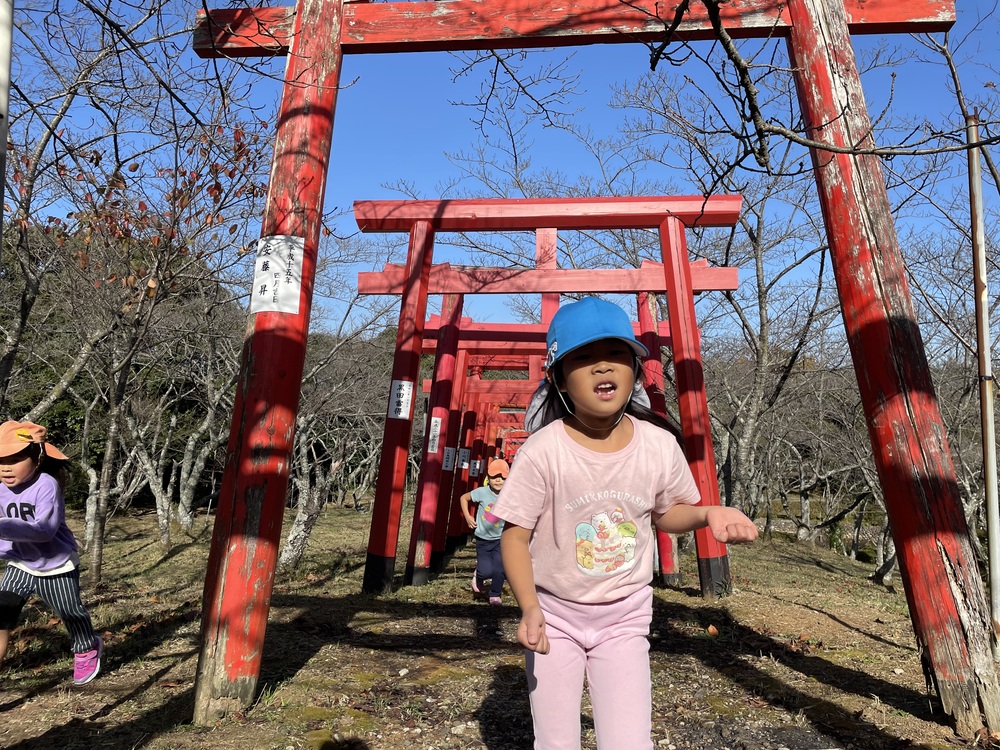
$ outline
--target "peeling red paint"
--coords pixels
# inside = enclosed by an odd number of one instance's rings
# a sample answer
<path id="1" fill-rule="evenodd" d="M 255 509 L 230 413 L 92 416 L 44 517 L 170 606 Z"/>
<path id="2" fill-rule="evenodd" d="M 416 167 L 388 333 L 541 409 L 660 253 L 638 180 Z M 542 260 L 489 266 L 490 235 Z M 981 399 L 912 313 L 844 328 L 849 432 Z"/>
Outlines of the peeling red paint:
<path id="1" fill-rule="evenodd" d="M 959 732 L 967 736 L 984 723 L 995 728 L 1000 720 L 1000 692 L 995 675 L 977 677 L 973 662 L 989 660 L 985 596 L 970 545 L 955 473 L 909 293 L 880 163 L 873 156 L 814 153 L 815 171 L 847 333 L 869 427 L 874 457 L 885 499 L 917 641 L 936 682 L 945 711 L 954 719 Z M 789 42 L 803 112 L 810 126 L 809 137 L 836 145 L 871 146 L 871 128 L 845 22 L 839 9 L 824 0 L 789 0 L 788 7 L 794 23 Z M 832 60 L 827 50 L 839 50 Z"/>
<path id="2" fill-rule="evenodd" d="M 597 43 L 659 42 L 677 6 L 651 0 L 586 0 L 562 6 L 541 6 L 534 0 L 446 0 L 439 2 L 350 3 L 345 6 L 341 40 L 344 53 L 398 52 L 572 46 Z M 202 57 L 249 57 L 287 54 L 295 9 L 286 8 L 222 9 L 198 13 L 193 48 Z M 863 34 L 944 32 L 956 21 L 954 0 L 908 0 L 904 2 L 871 2 L 867 0 L 848 0 L 845 4 L 851 33 Z M 786 36 L 791 25 L 786 3 L 761 0 L 731 0 L 720 5 L 721 21 L 732 38 L 775 37 Z M 707 40 L 715 38 L 704 5 L 692 2 L 688 13 L 675 32 L 675 39 L 686 41 Z"/>
<path id="3" fill-rule="evenodd" d="M 298 404 L 327 169 L 341 62 L 340 49 L 322 41 L 339 32 L 340 5 L 322 0 L 302 0 L 297 20 L 307 24 L 312 33 L 298 36 L 298 53 L 290 59 L 288 75 L 299 84 L 285 87 L 279 113 L 274 159 L 261 236 L 290 235 L 305 238 L 299 314 L 263 313 L 255 315 L 245 344 L 242 366 L 205 585 L 201 652 L 196 689 L 195 720 L 205 724 L 214 718 L 211 713 L 230 704 L 219 698 L 238 696 L 248 706 L 257 680 L 281 526 L 288 468 Z M 281 369 L 257 368 L 257 363 L 281 363 Z"/>

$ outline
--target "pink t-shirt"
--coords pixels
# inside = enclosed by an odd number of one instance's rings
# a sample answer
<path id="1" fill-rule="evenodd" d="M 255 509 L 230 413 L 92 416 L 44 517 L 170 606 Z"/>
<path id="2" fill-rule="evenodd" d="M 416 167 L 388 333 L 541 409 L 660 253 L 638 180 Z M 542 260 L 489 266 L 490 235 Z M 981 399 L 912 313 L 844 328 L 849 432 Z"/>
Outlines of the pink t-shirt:
<path id="1" fill-rule="evenodd" d="M 529 546 L 536 587 L 564 599 L 585 603 L 602 603 L 624 598 L 651 582 L 653 570 L 653 543 L 652 512 L 662 513 L 675 503 L 696 504 L 701 497 L 684 456 L 673 435 L 656 426 L 629 416 L 635 428 L 633 438 L 625 448 L 613 453 L 594 452 L 576 443 L 567 433 L 562 421 L 553 422 L 532 435 L 520 449 L 492 512 L 510 523 L 532 530 Z"/>

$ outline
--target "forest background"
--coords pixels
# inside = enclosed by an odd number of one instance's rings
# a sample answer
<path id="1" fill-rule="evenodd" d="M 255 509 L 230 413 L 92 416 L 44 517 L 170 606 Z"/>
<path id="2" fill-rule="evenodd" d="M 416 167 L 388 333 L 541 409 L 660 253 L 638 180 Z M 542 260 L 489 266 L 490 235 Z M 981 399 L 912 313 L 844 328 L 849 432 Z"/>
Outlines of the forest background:
<path id="1" fill-rule="evenodd" d="M 690 230 L 691 258 L 741 268 L 737 292 L 704 294 L 696 301 L 722 499 L 766 525 L 783 521 L 801 541 L 818 542 L 869 562 L 880 580 L 891 570 L 892 545 L 842 321 L 785 47 L 777 40 L 740 41 L 736 60 L 718 44 L 616 45 L 608 58 L 562 50 L 438 55 L 428 69 L 447 85 L 426 122 L 416 123 L 403 91 L 413 90 L 397 67 L 346 68 L 339 116 L 288 500 L 298 513 L 279 563 L 293 569 L 301 559 L 315 520 L 328 503 L 366 509 L 377 470 L 398 314 L 397 299 L 356 295 L 356 272 L 403 260 L 406 238 L 361 235 L 346 210 L 353 198 L 743 194 L 745 211 L 734 230 Z M 197 1 L 16 3 L 0 279 L 0 416 L 43 423 L 74 465 L 68 501 L 86 509 L 85 545 L 92 581 L 100 582 L 108 516 L 154 506 L 157 538 L 165 551 L 192 526 L 194 511 L 217 493 L 228 435 L 284 60 L 198 60 L 190 51 Z M 985 528 L 965 116 L 978 112 L 983 140 L 988 270 L 995 275 L 999 175 L 991 157 L 1000 116 L 995 47 L 998 18 L 996 3 L 959 3 L 959 22 L 950 34 L 857 37 L 856 50 L 924 341 L 948 432 L 966 513 L 975 532 Z M 655 232 L 561 233 L 558 264 L 575 268 L 632 267 L 660 255 Z M 530 236 L 444 235 L 437 238 L 437 261 L 530 268 L 535 260 Z M 469 304 L 479 318 L 538 321 L 539 300 L 515 297 Z M 394 78 L 395 88 L 381 93 L 363 84 L 382 75 Z M 990 326 L 997 340 L 996 297 L 990 297 Z M 756 100 L 739 81 L 742 73 L 754 80 Z M 670 351 L 664 357 L 670 391 Z"/>

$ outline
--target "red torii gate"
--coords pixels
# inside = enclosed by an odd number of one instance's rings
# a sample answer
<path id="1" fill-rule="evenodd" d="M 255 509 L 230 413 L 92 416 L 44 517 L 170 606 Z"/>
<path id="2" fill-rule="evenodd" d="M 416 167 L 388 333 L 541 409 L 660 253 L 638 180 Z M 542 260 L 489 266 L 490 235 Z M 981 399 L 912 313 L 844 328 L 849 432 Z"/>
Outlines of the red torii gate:
<path id="1" fill-rule="evenodd" d="M 519 402 L 520 410 L 517 426 L 523 425 L 523 412 L 529 396 L 511 393 L 519 384 L 522 388 L 541 379 L 544 343 L 520 345 L 536 351 L 519 354 L 474 353 L 478 345 L 477 341 L 459 341 L 456 359 L 456 381 L 453 385 L 451 405 L 444 430 L 449 438 L 444 448 L 444 456 L 441 460 L 441 479 L 436 498 L 439 510 L 437 518 L 440 528 L 435 530 L 434 545 L 431 555 L 431 572 L 440 573 L 444 568 L 445 558 L 468 539 L 469 530 L 459 509 L 459 496 L 473 488 L 474 481 L 470 463 L 472 445 L 468 435 L 460 433 L 458 427 L 468 414 L 471 418 L 479 418 L 478 399 L 485 394 L 495 397 L 492 386 L 497 382 L 509 384 L 508 399 Z M 424 355 L 438 350 L 436 335 L 440 332 L 441 318 L 433 314 L 427 321 L 423 347 Z M 483 381 L 480 375 L 484 370 L 528 371 L 528 381 Z M 411 580 L 416 554 L 410 554 L 407 560 L 407 578 Z M 466 455 L 465 475 L 461 475 L 462 467 L 455 456 Z M 425 380 L 423 390 L 429 394 L 435 386 L 430 380 Z M 461 318 L 461 326 L 465 328 L 472 324 L 472 318 Z M 424 450 L 424 460 L 429 450 Z"/>
<path id="2" fill-rule="evenodd" d="M 520 324 L 492 324 L 479 328 L 482 335 L 495 341 L 470 340 L 462 331 L 468 331 L 474 323 L 470 318 L 461 318 L 457 352 L 450 351 L 453 347 L 438 346 L 437 336 L 441 336 L 444 343 L 447 326 L 442 324 L 442 316 L 431 315 L 425 327 L 421 353 L 442 356 L 454 355 L 458 363 L 462 354 L 467 354 L 467 363 L 456 367 L 454 382 L 431 379 L 423 380 L 423 393 L 429 393 L 429 404 L 444 402 L 441 390 L 474 398 L 485 395 L 501 409 L 517 408 L 517 414 L 503 413 L 488 416 L 490 426 L 496 426 L 498 447 L 505 429 L 523 431 L 524 413 L 531 395 L 542 377 L 542 364 L 545 352 L 544 333 L 539 327 Z M 461 418 L 460 397 L 452 399 L 453 408 L 434 417 L 433 405 L 428 408 L 429 421 L 423 445 L 421 467 L 441 464 L 440 479 L 436 488 L 433 481 L 417 489 L 416 500 L 418 512 L 427 503 L 437 503 L 436 525 L 448 524 L 448 536 L 467 538 L 468 534 L 462 519 L 456 519 L 458 492 L 453 492 L 454 458 L 457 450 L 450 441 L 442 446 L 431 435 L 458 435 L 452 427 Z M 445 555 L 457 546 L 442 539 L 439 528 L 435 528 L 429 567 L 417 565 L 415 539 L 419 538 L 419 525 L 415 518 L 404 583 L 426 583 L 428 573 L 441 573 Z M 479 374 L 486 369 L 498 371 L 518 371 L 528 373 L 528 380 L 482 380 Z M 503 353 L 483 353 L 481 345 L 496 347 L 503 347 Z M 470 470 L 469 489 L 474 484 Z M 444 521 L 451 513 L 451 522 Z"/>
<path id="3" fill-rule="evenodd" d="M 468 367 L 474 371 L 480 369 L 528 371 L 528 380 L 509 381 L 486 381 L 471 377 L 464 379 L 460 376 L 451 393 L 476 394 L 485 391 L 492 393 L 495 384 L 501 383 L 510 395 L 516 393 L 524 397 L 523 407 L 540 380 L 544 346 L 544 326 L 519 326 L 520 330 L 534 330 L 537 335 L 537 343 L 534 348 L 529 344 L 507 344 L 520 353 L 486 354 L 480 353 L 468 358 Z M 645 292 L 637 294 L 639 323 L 634 325 L 637 336 L 646 345 L 649 355 L 643 363 L 648 395 L 652 409 L 663 416 L 667 415 L 661 354 L 661 346 L 669 346 L 669 324 L 654 325 L 657 315 L 655 296 Z M 454 499 L 449 507 L 453 517 L 448 527 L 448 539 L 441 545 L 436 535 L 434 549 L 431 554 L 431 572 L 440 572 L 445 555 L 457 548 L 457 539 L 468 537 L 463 517 L 456 513 L 459 490 L 450 495 Z M 676 543 L 673 536 L 657 530 L 658 565 L 661 582 L 668 585 L 680 584 L 681 579 Z M 468 340 L 469 332 L 475 324 L 484 339 L 494 338 L 507 327 L 476 324 L 469 318 L 461 318 L 459 336 L 459 355 L 496 343 L 488 340 Z M 437 495 L 437 503 L 448 503 L 449 483 L 453 480 L 456 449 L 450 442 L 444 448 L 440 490 Z M 437 336 L 442 333 L 441 316 L 431 315 L 427 322 L 422 351 L 426 354 L 438 352 Z M 460 418 L 455 406 L 451 411 L 447 428 L 450 435 L 458 435 L 451 427 Z M 513 431 L 517 446 L 529 435 L 522 429 Z M 411 582 L 414 559 L 411 548 L 408 564 L 407 582 Z M 435 385 L 431 380 L 424 380 L 423 391 L 428 394 Z M 708 266 L 705 261 L 694 261 L 691 268 Z M 461 404 L 462 398 L 453 396 L 452 404 Z M 465 373 L 466 367 L 460 364 L 456 373 Z M 523 412 L 518 418 L 517 426 L 523 426 Z M 449 510 L 439 510 L 438 519 L 447 514 Z M 506 449 L 509 437 L 503 438 Z M 428 448 L 421 457 L 426 460 Z"/>
<path id="4" fill-rule="evenodd" d="M 492 405 L 517 401 L 518 388 L 512 385 L 504 388 L 510 381 L 484 381 L 466 375 L 467 369 L 479 374 L 484 368 L 532 370 L 540 376 L 543 345 L 531 345 L 517 357 L 509 351 L 501 355 L 485 355 L 477 353 L 476 342 L 460 341 L 451 329 L 456 323 L 454 315 L 450 315 L 449 300 L 460 295 L 445 295 L 444 316 L 430 316 L 423 341 L 422 354 L 436 353 L 434 378 L 423 381 L 423 391 L 430 394 L 421 457 L 421 474 L 418 480 L 414 518 L 404 579 L 406 584 L 422 584 L 428 582 L 428 574 L 442 572 L 446 554 L 457 547 L 457 540 L 467 538 L 468 530 L 458 509 L 460 495 L 474 487 L 480 474 L 477 467 L 482 465 L 483 456 L 475 455 L 470 435 L 463 435 L 465 448 L 456 447 L 465 400 L 470 402 L 467 411 L 475 415 L 474 430 L 499 422 L 492 415 Z M 456 455 L 466 451 L 466 475 L 456 481 Z M 490 397 L 489 415 L 483 413 L 481 400 L 488 393 Z M 454 357 L 455 368 L 439 366 Z M 428 523 L 433 523 L 432 537 L 425 534 Z M 477 388 L 479 382 L 488 384 L 490 388 Z M 472 321 L 463 317 L 460 324 L 467 325 Z M 512 349 L 523 350 L 522 345 L 514 345 Z M 439 334 L 441 339 L 439 347 L 435 334 Z M 379 530 L 380 535 L 388 534 L 388 530 Z M 491 442 L 487 431 L 485 443 Z M 521 407 L 528 402 L 525 395 Z"/>
<path id="5" fill-rule="evenodd" d="M 478 293 L 628 292 L 647 291 L 667 293 L 685 451 L 705 504 L 719 505 L 719 495 L 694 310 L 694 275 L 705 276 L 714 270 L 689 264 L 684 226 L 732 226 L 739 217 L 740 196 L 576 198 L 410 201 L 356 201 L 355 218 L 363 232 L 409 232 L 407 264 L 391 285 L 368 274 L 359 274 L 359 293 L 401 294 L 401 303 L 389 409 L 385 425 L 363 587 L 366 592 L 379 593 L 392 587 L 412 423 L 412 397 L 422 351 L 428 293 L 465 294 L 470 283 Z M 589 269 L 582 274 L 574 269 L 447 268 L 435 276 L 432 261 L 435 232 L 535 231 L 541 227 L 550 231 L 597 229 L 659 229 L 663 264 L 647 264 L 639 269 Z M 410 549 L 410 582 L 424 582 L 430 568 L 437 511 L 434 502 L 444 446 L 435 445 L 437 454 L 426 453 L 431 431 L 425 437 L 425 464 L 421 469 Z M 702 594 L 713 598 L 728 591 L 731 579 L 726 548 L 703 529 L 696 533 Z M 531 330 L 507 325 L 490 332 L 501 345 L 530 340 Z M 735 289 L 736 269 L 715 269 L 715 279 L 730 278 L 718 289 Z M 425 470 L 432 490 L 422 493 Z M 639 275 L 644 286 L 631 286 Z M 479 340 L 486 338 L 484 330 L 475 332 Z M 453 378 L 455 369 L 448 367 L 446 377 Z M 566 287 L 569 278 L 576 287 Z"/>
<path id="6" fill-rule="evenodd" d="M 538 7 L 537 0 L 353 3 L 338 0 L 300 0 L 295 7 L 223 10 L 200 13 L 194 48 L 204 57 L 289 55 L 261 238 L 290 237 L 301 240 L 301 280 L 296 311 L 255 313 L 248 328 L 205 587 L 202 644 L 196 687 L 195 722 L 205 723 L 252 702 L 257 681 L 289 469 L 342 55 L 346 53 L 571 46 L 592 43 L 663 42 L 668 24 L 672 41 L 714 39 L 713 19 L 701 3 L 661 9 L 659 0 L 576 0 L 569 6 Z M 912 306 L 879 158 L 859 152 L 875 144 L 849 34 L 946 31 L 955 21 L 954 0 L 737 0 L 711 6 L 730 38 L 785 37 L 809 137 L 834 151 L 813 150 L 814 171 L 851 349 L 922 663 L 958 733 L 968 737 L 983 725 L 1000 730 L 1000 694 L 989 645 L 990 615 L 968 534 L 952 462 Z"/>
<path id="7" fill-rule="evenodd" d="M 540 381 L 544 349 L 544 337 L 534 349 L 516 356 L 507 351 L 496 353 L 496 342 L 487 343 L 487 351 L 480 351 L 480 342 L 459 340 L 455 371 L 463 374 L 470 369 L 477 377 L 459 377 L 452 387 L 451 409 L 447 411 L 447 425 L 441 429 L 449 435 L 441 462 L 440 480 L 436 498 L 439 510 L 437 517 L 440 530 L 436 529 L 431 558 L 431 571 L 440 573 L 446 555 L 454 551 L 469 535 L 464 518 L 457 511 L 460 495 L 472 489 L 480 473 L 471 467 L 481 464 L 482 456 L 473 454 L 475 447 L 473 437 L 480 426 L 478 419 L 486 405 L 480 403 L 481 396 L 489 395 L 489 384 L 478 376 L 485 369 L 528 369 L 529 380 Z M 423 343 L 423 353 L 437 351 L 436 333 L 442 333 L 440 316 L 430 316 Z M 539 233 L 539 263 L 548 264 L 548 247 L 554 248 L 554 236 L 550 245 L 544 233 Z M 408 563 L 407 580 L 419 582 L 421 574 L 414 576 L 415 549 L 411 548 Z M 424 497 L 434 497 L 434 488 L 425 485 L 418 494 L 418 502 L 424 502 Z M 543 317 L 552 315 L 548 299 L 549 295 L 543 295 Z M 428 464 L 429 443 L 425 439 L 422 466 Z M 464 317 L 460 322 L 465 328 L 472 324 L 472 320 Z M 532 345 L 516 344 L 514 348 L 521 349 Z M 442 543 L 440 536 L 442 531 L 447 535 Z M 444 518 L 450 514 L 446 530 Z"/>

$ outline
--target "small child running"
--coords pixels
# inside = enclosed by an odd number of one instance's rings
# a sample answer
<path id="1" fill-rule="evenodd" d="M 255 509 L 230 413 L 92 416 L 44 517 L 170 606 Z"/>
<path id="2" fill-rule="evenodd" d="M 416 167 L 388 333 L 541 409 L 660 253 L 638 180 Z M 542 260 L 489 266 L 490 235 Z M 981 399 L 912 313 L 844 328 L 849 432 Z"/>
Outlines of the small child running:
<path id="1" fill-rule="evenodd" d="M 529 406 L 524 423 L 534 432 L 518 451 L 518 458 L 493 513 L 506 521 L 501 543 L 504 568 L 522 613 L 517 638 L 524 648 L 536 750 L 579 749 L 581 740 L 581 701 L 585 683 L 589 687 L 598 750 L 651 750 L 651 678 L 648 636 L 652 615 L 653 527 L 672 534 L 707 528 L 719 543 L 748 543 L 758 536 L 754 523 L 736 508 L 699 505 L 699 491 L 670 424 L 642 405 L 641 359 L 649 353 L 637 339 L 627 313 L 612 303 L 589 296 L 558 309 L 547 333 L 546 379 Z"/>
<path id="2" fill-rule="evenodd" d="M 505 579 L 500 550 L 500 539 L 504 524 L 502 520 L 493 515 L 493 507 L 509 472 L 509 466 L 504 459 L 493 459 L 489 464 L 487 470 L 487 485 L 461 495 L 460 501 L 463 514 L 470 528 L 475 530 L 474 534 L 476 542 L 477 566 L 473 576 L 472 589 L 475 594 L 482 594 L 489 580 L 489 601 L 491 605 L 502 605 L 502 591 Z M 470 506 L 474 502 L 477 506 L 476 517 L 471 514 Z"/>
<path id="3" fill-rule="evenodd" d="M 94 630 L 89 613 L 81 601 L 79 562 L 75 537 L 66 524 L 61 477 L 68 459 L 57 447 L 46 442 L 46 428 L 30 422 L 7 421 L 0 425 L 0 558 L 7 562 L 0 584 L 0 662 L 6 652 L 10 631 L 16 627 L 21 611 L 31 595 L 36 594 L 61 618 L 71 637 L 75 656 L 74 683 L 79 686 L 88 683 L 99 674 L 104 645 L 102 640 Z"/>

